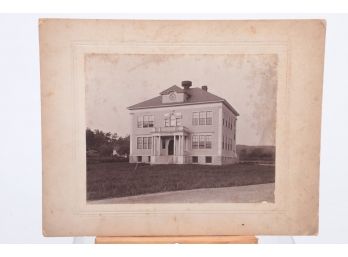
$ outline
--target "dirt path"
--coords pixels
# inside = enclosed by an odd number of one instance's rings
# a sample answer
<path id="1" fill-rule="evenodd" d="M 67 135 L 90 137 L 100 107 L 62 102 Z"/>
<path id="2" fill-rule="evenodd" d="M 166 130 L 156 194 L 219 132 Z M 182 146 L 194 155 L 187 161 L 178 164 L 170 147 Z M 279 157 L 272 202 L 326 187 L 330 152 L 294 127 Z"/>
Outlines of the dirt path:
<path id="1" fill-rule="evenodd" d="M 204 203 L 226 203 L 230 202 L 237 203 L 250 203 L 266 201 L 269 202 L 274 202 L 274 183 L 267 183 L 269 184 L 264 184 L 232 187 L 216 188 L 199 189 L 179 191 L 175 191 L 141 195 L 100 200 L 88 201 L 88 203 L 95 204 L 110 204 L 133 203 Z"/>

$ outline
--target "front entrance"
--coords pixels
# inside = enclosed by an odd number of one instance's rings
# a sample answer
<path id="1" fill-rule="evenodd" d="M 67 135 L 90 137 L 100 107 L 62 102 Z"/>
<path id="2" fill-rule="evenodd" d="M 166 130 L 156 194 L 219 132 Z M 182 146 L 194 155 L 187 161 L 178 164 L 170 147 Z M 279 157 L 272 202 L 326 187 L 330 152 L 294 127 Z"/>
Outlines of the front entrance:
<path id="1" fill-rule="evenodd" d="M 168 144 L 168 155 L 173 155 L 174 153 L 174 141 L 175 140 L 171 139 Z"/>

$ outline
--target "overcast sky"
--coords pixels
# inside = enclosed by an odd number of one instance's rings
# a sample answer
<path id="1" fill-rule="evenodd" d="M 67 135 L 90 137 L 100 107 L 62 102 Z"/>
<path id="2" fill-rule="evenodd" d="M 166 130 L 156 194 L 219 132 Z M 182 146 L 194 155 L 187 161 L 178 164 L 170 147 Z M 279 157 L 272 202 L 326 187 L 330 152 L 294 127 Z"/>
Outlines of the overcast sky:
<path id="1" fill-rule="evenodd" d="M 86 109 L 87 127 L 117 134 L 123 136 L 129 134 L 130 127 L 128 106 L 132 105 L 159 95 L 160 92 L 173 85 L 181 86 L 181 80 L 191 80 L 194 87 L 208 86 L 208 91 L 227 100 L 240 114 L 237 121 L 237 144 L 256 145 L 275 145 L 275 117 L 277 70 L 277 55 L 142 55 L 90 54 L 85 56 L 86 86 Z"/>

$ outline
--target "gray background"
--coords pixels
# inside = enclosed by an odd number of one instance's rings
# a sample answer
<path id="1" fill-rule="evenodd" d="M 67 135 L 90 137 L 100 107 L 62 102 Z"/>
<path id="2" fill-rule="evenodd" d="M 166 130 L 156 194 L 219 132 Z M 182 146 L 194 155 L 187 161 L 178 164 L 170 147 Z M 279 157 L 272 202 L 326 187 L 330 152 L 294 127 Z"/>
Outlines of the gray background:
<path id="1" fill-rule="evenodd" d="M 2 206 L 0 214 L 0 243 L 68 243 L 77 242 L 84 243 L 93 242 L 93 238 L 44 238 L 41 233 L 41 156 L 40 111 L 39 61 L 38 29 L 37 20 L 40 17 L 99 18 L 135 18 L 130 15 L 0 15 L 0 73 L 1 77 L 0 90 L 0 200 Z M 320 192 L 320 226 L 319 236 L 289 237 L 267 236 L 260 236 L 260 243 L 348 243 L 348 199 L 348 189 L 347 185 L 348 175 L 347 161 L 348 157 L 347 147 L 348 143 L 348 79 L 347 75 L 348 59 L 348 15 L 269 15 L 137 15 L 136 18 L 169 19 L 241 19 L 320 18 L 327 18 L 327 29 L 323 105 Z"/>

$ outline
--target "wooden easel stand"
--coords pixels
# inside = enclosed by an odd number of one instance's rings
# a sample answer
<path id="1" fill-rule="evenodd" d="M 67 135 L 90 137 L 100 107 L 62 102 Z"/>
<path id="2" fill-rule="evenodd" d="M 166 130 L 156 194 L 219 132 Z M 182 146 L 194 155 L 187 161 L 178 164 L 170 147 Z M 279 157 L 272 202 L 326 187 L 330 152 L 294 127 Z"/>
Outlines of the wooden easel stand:
<path id="1" fill-rule="evenodd" d="M 122 236 L 115 237 L 96 237 L 95 242 L 97 244 L 173 244 L 177 243 L 182 244 L 257 244 L 258 240 L 256 236 L 152 236 L 138 236 L 134 237 Z"/>

